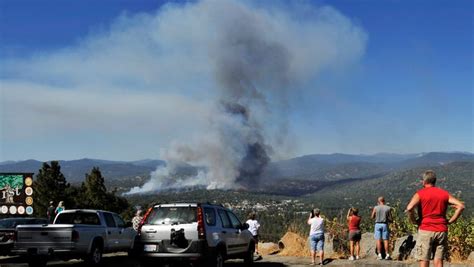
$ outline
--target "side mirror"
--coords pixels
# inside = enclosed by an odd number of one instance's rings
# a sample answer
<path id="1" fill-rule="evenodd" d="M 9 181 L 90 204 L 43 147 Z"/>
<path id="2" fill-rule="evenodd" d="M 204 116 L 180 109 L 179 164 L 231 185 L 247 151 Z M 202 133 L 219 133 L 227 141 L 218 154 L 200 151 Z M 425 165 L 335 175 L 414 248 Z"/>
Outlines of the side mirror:
<path id="1" fill-rule="evenodd" d="M 131 222 L 127 222 L 125 226 L 127 227 L 125 228 L 129 228 L 133 226 L 133 223 Z"/>
<path id="2" fill-rule="evenodd" d="M 241 230 L 247 230 L 249 228 L 249 224 L 245 223 L 244 222 L 241 226 Z"/>

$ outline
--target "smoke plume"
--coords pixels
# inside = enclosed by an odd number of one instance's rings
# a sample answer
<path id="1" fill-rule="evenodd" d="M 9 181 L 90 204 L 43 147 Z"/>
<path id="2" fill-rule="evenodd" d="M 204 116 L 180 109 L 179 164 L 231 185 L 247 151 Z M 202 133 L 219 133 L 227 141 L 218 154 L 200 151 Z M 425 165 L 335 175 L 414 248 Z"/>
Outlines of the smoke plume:
<path id="1" fill-rule="evenodd" d="M 205 53 L 211 65 L 212 75 L 214 94 L 214 106 L 208 117 L 207 133 L 195 136 L 185 141 L 177 140 L 161 155 L 167 162 L 166 167 L 158 168 L 152 175 L 151 180 L 142 187 L 133 188 L 129 193 L 135 193 L 193 186 L 199 186 L 211 189 L 250 188 L 258 186 L 260 177 L 279 145 L 275 140 L 283 140 L 279 137 L 288 124 L 286 114 L 290 111 L 292 95 L 296 93 L 301 84 L 312 82 L 321 70 L 333 70 L 347 65 L 360 57 L 364 50 L 366 37 L 363 31 L 334 9 L 329 7 L 296 6 L 288 7 L 279 6 L 272 9 L 264 9 L 233 1 L 203 1 L 195 4 L 168 7 L 165 13 L 158 13 L 160 31 L 173 30 L 173 37 L 183 40 L 190 40 L 198 44 L 196 53 Z M 179 170 L 183 163 L 198 167 L 195 173 L 181 175 Z M 200 67 L 198 62 L 193 62 L 196 68 Z M 188 29 L 196 30 L 189 33 Z"/>

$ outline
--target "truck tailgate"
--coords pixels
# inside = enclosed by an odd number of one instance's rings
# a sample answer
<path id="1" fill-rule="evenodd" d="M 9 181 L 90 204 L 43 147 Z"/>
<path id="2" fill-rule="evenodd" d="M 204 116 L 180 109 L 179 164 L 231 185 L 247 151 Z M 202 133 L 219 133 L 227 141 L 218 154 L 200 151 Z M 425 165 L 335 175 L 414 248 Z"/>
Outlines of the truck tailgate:
<path id="1" fill-rule="evenodd" d="M 75 245 L 72 239 L 72 233 L 74 229 L 74 225 L 60 224 L 62 225 L 54 225 L 50 224 L 48 225 L 35 225 L 23 226 L 21 225 L 17 227 L 17 240 L 15 244 L 15 248 L 53 248 L 58 247 L 69 248 Z"/>

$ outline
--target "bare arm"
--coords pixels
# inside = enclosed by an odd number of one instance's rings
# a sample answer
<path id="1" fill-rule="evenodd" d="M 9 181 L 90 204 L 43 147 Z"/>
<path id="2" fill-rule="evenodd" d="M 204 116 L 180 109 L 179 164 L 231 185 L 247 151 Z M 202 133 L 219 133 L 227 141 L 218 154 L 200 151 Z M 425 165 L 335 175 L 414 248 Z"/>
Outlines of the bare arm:
<path id="1" fill-rule="evenodd" d="M 409 218 L 412 223 L 418 225 L 419 223 L 415 217 L 414 212 L 414 208 L 419 205 L 420 199 L 418 193 L 415 193 L 411 200 L 407 206 L 406 210 L 408 213 Z"/>
<path id="2" fill-rule="evenodd" d="M 351 216 L 350 215 L 352 208 L 349 208 L 348 213 L 347 211 L 347 216 L 346 217 L 349 222 Z"/>
<path id="3" fill-rule="evenodd" d="M 374 206 L 371 216 L 372 219 L 375 219 L 376 211 Z"/>
<path id="4" fill-rule="evenodd" d="M 312 217 L 311 216 L 311 212 L 307 221 L 307 224 L 311 225 L 311 221 Z"/>
<path id="5" fill-rule="evenodd" d="M 451 224 L 455 222 L 460 216 L 465 207 L 463 203 L 451 195 L 449 195 L 449 201 L 448 199 L 449 204 L 453 205 L 456 210 L 452 217 L 448 220 L 448 224 Z"/>

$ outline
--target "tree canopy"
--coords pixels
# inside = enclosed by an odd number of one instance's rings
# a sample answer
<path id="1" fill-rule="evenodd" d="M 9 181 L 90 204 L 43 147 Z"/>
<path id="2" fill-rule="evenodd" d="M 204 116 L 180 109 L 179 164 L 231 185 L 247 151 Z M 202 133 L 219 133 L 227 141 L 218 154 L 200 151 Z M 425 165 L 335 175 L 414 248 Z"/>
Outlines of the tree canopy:
<path id="1" fill-rule="evenodd" d="M 34 182 L 35 194 L 34 209 L 36 215 L 41 217 L 46 215 L 46 211 L 49 205 L 49 202 L 52 201 L 56 204 L 60 201 L 65 201 L 66 206 L 70 198 L 67 193 L 70 185 L 66 180 L 65 176 L 61 172 L 61 168 L 58 161 L 51 161 L 50 165 L 46 162 L 45 162 L 36 177 L 36 179 Z"/>
<path id="2" fill-rule="evenodd" d="M 35 191 L 35 197 L 34 208 L 36 216 L 42 217 L 46 216 L 46 212 L 51 200 L 56 206 L 59 201 L 63 201 L 67 209 L 73 208 L 92 209 L 97 209 L 111 211 L 121 213 L 125 211 L 129 206 L 128 201 L 124 198 L 116 196 L 115 191 L 108 192 L 105 184 L 105 180 L 98 167 L 93 167 L 90 173 L 86 173 L 84 181 L 80 187 L 72 186 L 66 181 L 66 177 L 61 172 L 61 168 L 58 161 L 51 161 L 50 165 L 46 161 L 40 170 L 34 182 Z"/>

